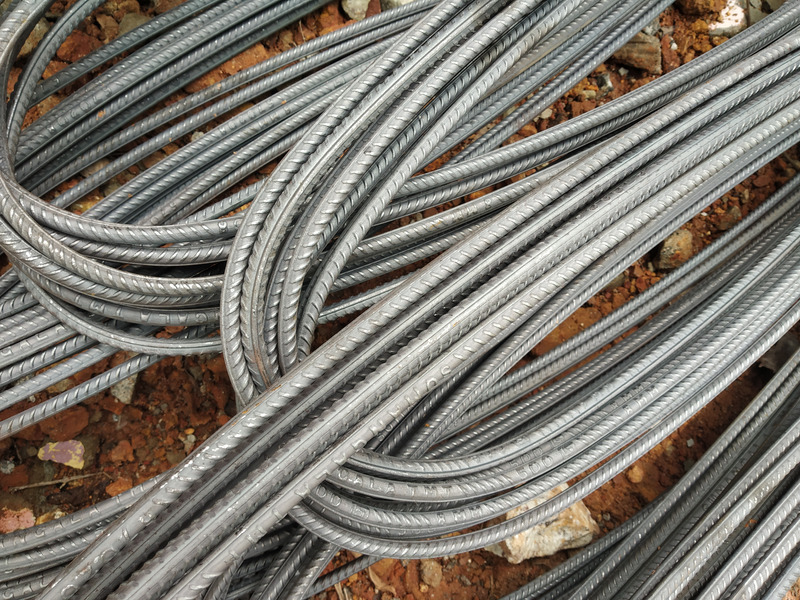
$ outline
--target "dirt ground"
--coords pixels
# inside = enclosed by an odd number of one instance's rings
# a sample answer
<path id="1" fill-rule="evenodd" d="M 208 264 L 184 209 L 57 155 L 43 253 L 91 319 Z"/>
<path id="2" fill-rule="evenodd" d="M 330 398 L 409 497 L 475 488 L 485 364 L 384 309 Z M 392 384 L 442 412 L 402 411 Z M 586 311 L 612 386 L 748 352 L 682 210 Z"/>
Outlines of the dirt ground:
<path id="1" fill-rule="evenodd" d="M 53 519 L 120 493 L 180 462 L 233 414 L 233 396 L 221 356 L 164 359 L 127 385 L 107 391 L 55 417 L 0 442 L 0 533 Z M 392 600 L 495 599 L 514 590 L 564 560 L 568 552 L 515 565 L 485 550 L 446 558 L 424 561 L 385 560 L 318 596 L 331 600 L 346 598 Z M 584 499 L 603 534 L 614 529 L 671 486 L 720 434 L 769 378 L 768 370 L 755 366 L 736 380 L 726 391 L 629 469 Z M 800 169 L 800 155 L 795 147 L 731 190 L 683 227 L 692 235 L 681 262 L 737 222 Z M 587 111 L 653 79 L 657 75 L 611 60 L 597 69 L 535 121 L 523 127 L 518 136 L 530 135 Z M 47 77 L 116 36 L 136 18 L 150 17 L 178 3 L 173 0 L 109 0 L 66 40 L 46 72 Z M 664 274 L 658 248 L 629 267 L 607 290 L 594 297 L 532 351 L 539 355 L 580 331 L 655 283 Z M 349 23 L 334 2 L 296 24 L 260 43 L 185 88 L 186 93 L 198 90 L 261 60 Z M 671 7 L 660 16 L 661 72 L 668 72 L 724 40 L 706 34 L 712 15 L 691 16 Z M 188 138 L 176 141 L 78 202 L 73 209 L 80 212 L 154 162 L 188 142 Z M 2 419 L 60 392 L 128 358 L 121 353 L 31 398 L 30 402 L 1 412 Z M 85 455 L 80 468 L 40 458 L 42 448 L 50 442 L 81 442 Z M 58 97 L 44 101 L 27 115 L 28 124 L 58 103 Z M 319 328 L 318 343 L 348 321 L 342 320 Z M 55 19 L 70 2 L 55 3 L 47 18 Z M 352 558 L 351 552 L 341 551 L 329 569 Z M 267 175 L 273 167 L 268 166 L 242 183 L 247 184 Z M 73 179 L 60 185 L 59 192 L 78 183 Z M 8 86 L 11 90 L 20 71 L 17 67 Z"/>

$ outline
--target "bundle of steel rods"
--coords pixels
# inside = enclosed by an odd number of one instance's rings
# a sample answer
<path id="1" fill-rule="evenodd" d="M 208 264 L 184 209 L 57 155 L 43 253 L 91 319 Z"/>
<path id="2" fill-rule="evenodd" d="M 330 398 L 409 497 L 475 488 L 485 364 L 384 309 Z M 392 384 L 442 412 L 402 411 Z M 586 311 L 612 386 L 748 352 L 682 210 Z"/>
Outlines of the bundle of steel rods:
<path id="1" fill-rule="evenodd" d="M 29 57 L 2 114 L 0 165 L 0 244 L 12 267 L 0 277 L 0 409 L 10 407 L 121 350 L 133 353 L 125 362 L 0 422 L 0 436 L 8 437 L 170 356 L 223 351 L 240 412 L 183 462 L 161 476 L 86 510 L 0 538 L 0 592 L 6 598 L 306 598 L 382 557 L 431 558 L 481 548 L 548 520 L 624 470 L 702 408 L 800 320 L 800 179 L 794 179 L 699 255 L 579 335 L 515 370 L 534 346 L 632 263 L 733 186 L 800 141 L 800 1 L 796 0 L 702 56 L 625 96 L 512 144 L 505 140 L 584 78 L 671 3 L 666 0 L 419 0 L 314 39 L 171 103 L 162 102 L 199 76 L 323 4 L 296 0 L 188 0 L 49 77 L 41 76 L 61 43 L 101 2 L 77 0 Z M 517 593 L 516 597 L 773 597 L 799 576 L 797 355 L 674 488 L 630 521 Z M 21 46 L 49 3 L 19 0 L 4 14 L 0 30 L 0 67 L 7 81 Z M 170 142 L 206 130 L 78 215 L 68 207 Z M 527 512 L 498 523 L 492 520 L 585 473 L 578 482 Z M 323 578 L 319 575 L 340 547 L 363 557 Z M 23 119 L 32 106 L 56 92 L 61 102 L 23 129 Z M 316 347 L 318 326 L 346 315 L 352 320 Z M 279 159 L 268 178 L 248 186 L 239 182 Z M 636 325 L 636 331 L 587 363 L 588 358 Z M 493 190 L 470 202 L 452 202 L 491 186 Z M 84 172 L 69 190 L 58 186 Z M 39 198 L 60 188 L 51 203 Z"/>

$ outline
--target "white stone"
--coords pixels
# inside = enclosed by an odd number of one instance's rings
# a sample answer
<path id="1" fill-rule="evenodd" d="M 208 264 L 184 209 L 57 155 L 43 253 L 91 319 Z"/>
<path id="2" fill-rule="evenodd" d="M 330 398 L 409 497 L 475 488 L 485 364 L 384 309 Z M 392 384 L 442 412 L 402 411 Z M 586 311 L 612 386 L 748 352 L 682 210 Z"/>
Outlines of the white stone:
<path id="1" fill-rule="evenodd" d="M 366 17 L 366 13 L 368 8 L 369 0 L 342 0 L 341 5 L 344 12 L 351 18 L 355 20 L 362 20 Z"/>
<path id="2" fill-rule="evenodd" d="M 581 547 L 590 543 L 595 535 L 599 533 L 599 527 L 584 504 L 580 501 L 566 509 L 547 522 L 535 526 L 499 543 L 487 547 L 486 549 L 507 559 L 510 563 L 517 564 L 528 558 L 550 556 L 561 550 Z M 563 484 L 550 491 L 507 513 L 505 519 L 511 518 L 529 510 L 567 489 L 567 485 Z"/>
<path id="3" fill-rule="evenodd" d="M 123 404 L 131 404 L 138 375 L 134 375 L 119 382 L 111 387 L 110 390 L 111 395 Z"/>
<path id="4" fill-rule="evenodd" d="M 402 6 L 408 4 L 415 0 L 381 0 L 381 10 L 383 11 Z"/>
<path id="5" fill-rule="evenodd" d="M 720 12 L 719 21 L 709 23 L 709 35 L 731 37 L 743 31 L 747 26 L 748 21 L 746 9 L 747 7 L 747 0 L 727 0 L 725 8 Z"/>

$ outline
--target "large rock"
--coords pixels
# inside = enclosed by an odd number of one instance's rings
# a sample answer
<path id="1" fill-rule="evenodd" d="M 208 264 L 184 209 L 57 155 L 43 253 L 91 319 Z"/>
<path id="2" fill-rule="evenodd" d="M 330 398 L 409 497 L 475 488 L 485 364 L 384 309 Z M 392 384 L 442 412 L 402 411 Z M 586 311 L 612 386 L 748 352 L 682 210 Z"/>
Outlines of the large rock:
<path id="1" fill-rule="evenodd" d="M 624 46 L 614 53 L 613 58 L 619 62 L 645 71 L 652 74 L 661 74 L 661 42 L 657 37 L 639 32 Z"/>
<path id="2" fill-rule="evenodd" d="M 547 522 L 533 527 L 497 544 L 490 545 L 487 550 L 504 557 L 513 564 L 517 564 L 528 558 L 550 556 L 561 550 L 581 547 L 589 544 L 599 531 L 599 527 L 584 504 L 579 501 L 566 509 Z M 568 488 L 567 484 L 563 484 L 550 491 L 507 513 L 504 519 L 509 519 L 535 507 Z"/>

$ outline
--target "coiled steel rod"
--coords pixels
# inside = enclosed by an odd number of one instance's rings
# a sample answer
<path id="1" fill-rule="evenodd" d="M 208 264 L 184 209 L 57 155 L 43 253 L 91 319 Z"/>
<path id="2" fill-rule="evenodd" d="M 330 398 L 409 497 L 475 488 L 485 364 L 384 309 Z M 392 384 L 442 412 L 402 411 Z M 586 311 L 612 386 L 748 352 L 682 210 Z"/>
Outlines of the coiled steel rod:
<path id="1" fill-rule="evenodd" d="M 615 276 L 715 199 L 800 140 L 800 0 L 791 0 L 769 17 L 691 62 L 615 101 L 510 145 L 500 144 L 584 77 L 668 5 L 668 0 L 422 0 L 319 37 L 145 116 L 145 112 L 198 76 L 322 4 L 313 0 L 186 2 L 41 82 L 40 77 L 61 42 L 98 4 L 87 0 L 75 3 L 34 51 L 3 114 L 0 160 L 0 244 L 13 268 L 0 277 L 0 407 L 7 408 L 122 349 L 135 353 L 124 362 L 0 422 L 0 439 L 58 413 L 169 356 L 223 351 L 241 411 L 187 459 L 169 472 L 100 505 L 0 539 L 0 593 L 9 598 L 302 599 L 378 558 L 439 556 L 484 547 L 546 520 L 621 472 L 704 406 L 789 330 L 800 317 L 800 219 L 797 177 L 735 228 L 624 307 L 558 348 L 514 371 L 521 358 Z M 797 354 L 675 488 L 626 524 L 511 597 L 759 597 L 783 588 L 798 568 Z M 19 0 L 0 23 L 0 67 L 7 78 L 23 41 L 47 3 Z M 79 215 L 67 208 L 176 138 L 203 131 Z M 584 473 L 584 478 L 535 508 L 497 525 L 487 522 Z M 363 553 L 363 558 L 323 578 L 320 573 L 340 546 Z M 31 106 L 56 92 L 61 103 L 23 129 L 23 118 Z M 343 316 L 353 319 L 320 347 L 313 345 L 319 324 Z M 569 370 L 637 324 L 637 332 L 539 392 L 535 389 Z M 468 203 L 441 205 L 532 170 L 537 171 Z M 85 179 L 47 203 L 39 197 L 96 163 Z M 62 91 L 92 69 L 123 57 L 70 95 Z M 279 160 L 266 181 L 241 187 L 242 179 Z M 436 207 L 437 215 L 400 225 L 394 221 Z M 185 329 L 167 338 L 156 334 L 176 324 Z"/>

